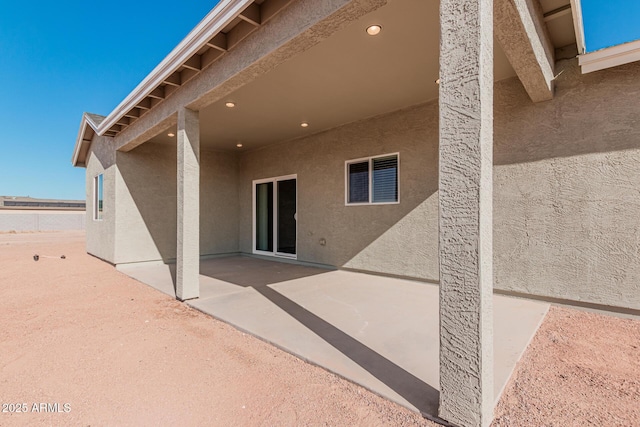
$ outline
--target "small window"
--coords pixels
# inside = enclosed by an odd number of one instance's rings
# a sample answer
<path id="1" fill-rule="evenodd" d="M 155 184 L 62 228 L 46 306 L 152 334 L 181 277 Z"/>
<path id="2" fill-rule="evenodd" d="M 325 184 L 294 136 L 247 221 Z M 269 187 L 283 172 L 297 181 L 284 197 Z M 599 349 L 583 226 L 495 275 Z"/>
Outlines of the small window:
<path id="1" fill-rule="evenodd" d="M 98 174 L 94 179 L 94 191 L 93 204 L 94 220 L 98 220 L 98 221 L 103 219 L 103 174 Z"/>
<path id="2" fill-rule="evenodd" d="M 346 204 L 350 205 L 367 204 L 399 203 L 399 189 L 398 178 L 399 154 L 391 154 L 347 161 L 346 164 Z"/>

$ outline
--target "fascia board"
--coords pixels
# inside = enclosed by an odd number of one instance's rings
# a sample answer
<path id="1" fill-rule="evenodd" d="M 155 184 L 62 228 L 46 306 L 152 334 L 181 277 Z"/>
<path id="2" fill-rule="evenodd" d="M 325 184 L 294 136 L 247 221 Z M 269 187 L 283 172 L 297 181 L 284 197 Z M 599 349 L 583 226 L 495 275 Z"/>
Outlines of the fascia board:
<path id="1" fill-rule="evenodd" d="M 222 0 L 171 52 L 106 118 L 98 127 L 97 133 L 101 135 L 114 125 L 124 114 L 133 108 L 145 98 L 148 94 L 162 83 L 166 78 L 177 70 L 182 64 L 199 50 L 203 45 L 217 34 L 239 15 L 254 0 Z"/>
<path id="2" fill-rule="evenodd" d="M 86 130 L 87 125 L 90 126 L 97 134 L 98 125 L 91 119 L 92 118 L 85 113 L 84 112 L 81 122 L 73 153 L 72 158 L 72 165 L 77 167 L 78 159 L 82 143 Z"/>
<path id="3" fill-rule="evenodd" d="M 582 13 L 581 0 L 570 0 L 571 6 L 571 10 L 573 19 L 577 48 L 579 54 L 583 54 L 586 52 L 586 48 L 584 32 L 584 26 L 583 22 Z"/>
<path id="4" fill-rule="evenodd" d="M 640 60 L 640 40 L 634 41 L 588 53 L 579 56 L 579 63 L 583 74 L 617 66 L 633 62 Z"/>

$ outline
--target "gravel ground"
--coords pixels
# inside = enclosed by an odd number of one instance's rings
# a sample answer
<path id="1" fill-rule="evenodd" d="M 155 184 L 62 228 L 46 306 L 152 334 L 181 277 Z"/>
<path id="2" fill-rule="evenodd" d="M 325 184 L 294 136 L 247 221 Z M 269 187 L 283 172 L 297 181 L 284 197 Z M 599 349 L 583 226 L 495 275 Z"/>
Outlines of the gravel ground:
<path id="1" fill-rule="evenodd" d="M 186 306 L 116 271 L 113 267 L 85 253 L 83 233 L 62 233 L 0 234 L 0 401 L 7 412 L 0 412 L 0 425 L 74 425 L 355 426 L 436 426 L 432 422 L 317 367 L 311 365 Z M 640 322 L 557 308 L 550 313 L 527 351 L 496 410 L 495 426 L 640 425 Z"/>

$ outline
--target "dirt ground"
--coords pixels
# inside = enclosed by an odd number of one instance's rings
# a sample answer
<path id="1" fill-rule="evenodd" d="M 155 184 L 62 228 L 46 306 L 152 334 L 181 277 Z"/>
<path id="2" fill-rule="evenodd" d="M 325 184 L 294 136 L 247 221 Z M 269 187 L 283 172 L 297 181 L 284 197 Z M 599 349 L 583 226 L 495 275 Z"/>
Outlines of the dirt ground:
<path id="1" fill-rule="evenodd" d="M 0 348 L 0 411 L 0 425 L 69 425 L 356 426 L 391 426 L 436 425 L 405 409 L 190 308 L 116 271 L 111 265 L 85 254 L 83 233 L 0 234 Z M 640 322 L 557 308 L 551 311 L 520 363 L 496 411 L 495 426 L 640 425 Z"/>

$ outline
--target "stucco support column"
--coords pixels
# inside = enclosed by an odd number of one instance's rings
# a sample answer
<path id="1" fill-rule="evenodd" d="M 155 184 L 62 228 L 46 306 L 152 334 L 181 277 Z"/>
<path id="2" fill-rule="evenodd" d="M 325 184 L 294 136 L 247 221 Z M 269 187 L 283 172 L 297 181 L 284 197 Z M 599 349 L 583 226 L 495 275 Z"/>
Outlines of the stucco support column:
<path id="1" fill-rule="evenodd" d="M 488 426 L 493 417 L 492 256 L 492 167 L 493 131 L 493 0 L 440 0 L 441 41 L 440 45 L 439 128 L 440 132 L 439 153 L 440 334 L 440 417 L 459 426 Z"/>
<path id="2" fill-rule="evenodd" d="M 176 297 L 181 300 L 199 298 L 199 236 L 200 228 L 199 211 L 200 149 L 199 118 L 198 112 L 181 107 L 178 111 L 177 136 L 177 249 L 176 274 Z"/>

